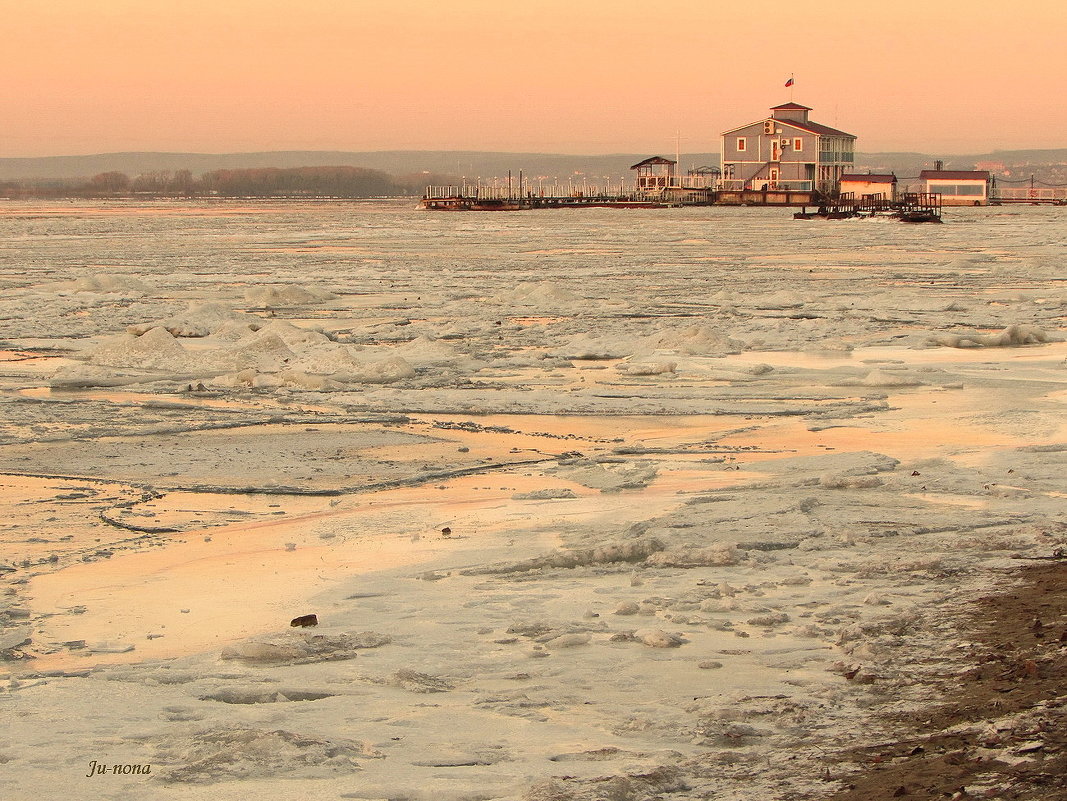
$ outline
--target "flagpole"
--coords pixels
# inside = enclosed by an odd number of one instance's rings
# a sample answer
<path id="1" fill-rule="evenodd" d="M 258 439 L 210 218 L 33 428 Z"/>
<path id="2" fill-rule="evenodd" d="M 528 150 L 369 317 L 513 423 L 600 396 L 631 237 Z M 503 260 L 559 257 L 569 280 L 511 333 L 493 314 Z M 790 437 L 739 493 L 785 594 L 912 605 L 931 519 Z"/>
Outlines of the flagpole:
<path id="1" fill-rule="evenodd" d="M 793 96 L 794 76 L 791 72 L 790 83 L 790 102 L 794 101 L 793 100 Z"/>

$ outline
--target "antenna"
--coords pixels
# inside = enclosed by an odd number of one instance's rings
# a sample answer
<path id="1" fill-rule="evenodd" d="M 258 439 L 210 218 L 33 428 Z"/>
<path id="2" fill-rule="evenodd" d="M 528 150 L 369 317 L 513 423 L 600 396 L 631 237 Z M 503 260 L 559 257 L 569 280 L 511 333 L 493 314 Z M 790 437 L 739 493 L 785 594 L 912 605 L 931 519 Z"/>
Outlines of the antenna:
<path id="1" fill-rule="evenodd" d="M 675 175 L 675 180 L 680 184 L 679 169 L 680 171 L 680 130 L 676 130 L 676 149 L 675 156 L 676 154 Z"/>

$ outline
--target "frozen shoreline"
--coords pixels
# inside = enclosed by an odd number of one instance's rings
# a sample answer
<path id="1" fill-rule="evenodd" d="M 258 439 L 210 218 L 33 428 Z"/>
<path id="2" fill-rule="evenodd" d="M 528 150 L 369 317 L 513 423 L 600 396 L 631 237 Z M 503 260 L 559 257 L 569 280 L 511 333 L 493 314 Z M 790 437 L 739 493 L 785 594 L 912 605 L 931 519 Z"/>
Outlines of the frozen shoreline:
<path id="1" fill-rule="evenodd" d="M 584 218 L 430 219 L 385 205 L 365 214 L 282 206 L 233 217 L 136 210 L 99 216 L 4 208 L 0 221 L 27 240 L 5 263 L 3 401 L 0 489 L 15 511 L 0 529 L 5 585 L 6 705 L 14 725 L 1 746 L 4 797 L 29 798 L 48 782 L 84 798 L 277 798 L 546 799 L 700 797 L 710 791 L 748 799 L 827 793 L 815 766 L 825 752 L 882 733 L 882 714 L 932 704 L 920 672 L 953 670 L 958 656 L 944 621 L 1016 563 L 1064 545 L 1062 462 L 1067 451 L 1064 288 L 1054 266 L 1066 223 L 1054 210 L 964 212 L 934 232 L 781 222 L 765 212 L 714 214 L 715 229 L 693 212 Z M 84 777 L 89 761 L 152 765 L 152 775 Z M 133 255 L 115 248 L 133 224 L 159 226 L 154 239 L 133 238 Z M 318 629 L 290 629 L 288 619 L 315 611 Z M 238 245 L 225 257 L 212 238 L 224 228 Z M 18 258 L 41 261 L 18 273 Z"/>

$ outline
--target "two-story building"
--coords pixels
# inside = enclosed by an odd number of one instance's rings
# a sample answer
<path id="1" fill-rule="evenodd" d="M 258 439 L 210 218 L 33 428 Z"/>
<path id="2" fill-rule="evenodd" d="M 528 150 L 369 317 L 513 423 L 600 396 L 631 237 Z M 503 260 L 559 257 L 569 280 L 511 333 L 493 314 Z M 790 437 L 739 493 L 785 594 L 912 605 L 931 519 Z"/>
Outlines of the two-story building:
<path id="1" fill-rule="evenodd" d="M 770 117 L 723 132 L 721 145 L 722 173 L 721 185 L 724 189 L 743 190 L 780 190 L 817 191 L 829 194 L 836 193 L 841 175 L 853 171 L 856 136 L 807 119 L 810 107 L 791 102 L 771 108 Z"/>

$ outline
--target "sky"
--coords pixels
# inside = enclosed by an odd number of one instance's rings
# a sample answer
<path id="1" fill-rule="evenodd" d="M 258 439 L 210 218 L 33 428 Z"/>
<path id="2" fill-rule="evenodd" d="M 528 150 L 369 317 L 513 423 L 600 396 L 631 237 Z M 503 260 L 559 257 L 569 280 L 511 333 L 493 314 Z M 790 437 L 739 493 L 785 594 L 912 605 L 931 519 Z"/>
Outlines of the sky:
<path id="1" fill-rule="evenodd" d="M 877 2 L 829 0 L 355 0 L 0 0 L 4 35 L 0 55 L 0 158 L 132 151 L 233 152 L 273 150 L 477 150 L 589 154 L 675 152 L 717 152 L 720 132 L 764 117 L 769 107 L 792 99 L 813 108 L 811 119 L 856 134 L 861 152 L 980 153 L 1000 149 L 1067 147 L 1067 4 L 1059 0 L 883 0 Z M 794 75 L 792 97 L 784 83 Z"/>

